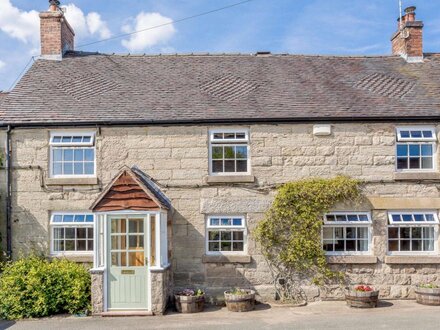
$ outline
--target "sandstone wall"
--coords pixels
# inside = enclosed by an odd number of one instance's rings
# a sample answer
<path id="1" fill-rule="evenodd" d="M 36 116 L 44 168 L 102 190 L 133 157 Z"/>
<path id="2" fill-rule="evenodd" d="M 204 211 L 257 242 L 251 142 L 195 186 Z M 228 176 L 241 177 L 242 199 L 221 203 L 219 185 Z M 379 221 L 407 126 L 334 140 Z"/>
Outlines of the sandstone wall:
<path id="1" fill-rule="evenodd" d="M 102 127 L 97 137 L 97 163 L 99 184 L 90 186 L 47 186 L 49 129 L 13 130 L 13 161 L 16 168 L 13 183 L 13 246 L 15 255 L 37 249 L 49 254 L 49 216 L 51 211 L 85 211 L 123 165 L 136 165 L 159 182 L 172 202 L 173 242 L 172 268 L 175 288 L 202 287 L 215 298 L 224 290 L 236 286 L 254 287 L 265 299 L 273 296 L 270 271 L 249 234 L 248 253 L 252 256 L 251 263 L 217 263 L 201 262 L 205 251 L 205 215 L 216 213 L 246 215 L 249 233 L 264 215 L 274 196 L 274 186 L 285 182 L 314 176 L 327 177 L 343 174 L 367 181 L 366 196 L 421 199 L 429 204 L 440 197 L 436 181 L 395 180 L 395 124 L 334 124 L 332 136 L 318 137 L 312 135 L 312 124 L 286 125 L 254 125 L 250 127 L 252 173 L 256 180 L 254 184 L 207 184 L 208 168 L 208 127 L 197 126 L 179 127 L 111 128 Z M 386 263 L 386 211 L 381 209 L 373 211 L 373 250 L 378 262 L 371 264 L 339 264 L 333 266 L 347 272 L 355 282 L 363 281 L 383 286 L 385 295 L 391 298 L 412 297 L 411 286 L 424 278 L 440 281 L 438 265 L 432 264 L 405 265 L 412 260 L 403 260 L 401 265 Z M 338 288 L 325 293 L 311 287 L 309 296 L 338 297 Z M 371 205 L 363 205 L 364 210 L 371 210 Z"/>

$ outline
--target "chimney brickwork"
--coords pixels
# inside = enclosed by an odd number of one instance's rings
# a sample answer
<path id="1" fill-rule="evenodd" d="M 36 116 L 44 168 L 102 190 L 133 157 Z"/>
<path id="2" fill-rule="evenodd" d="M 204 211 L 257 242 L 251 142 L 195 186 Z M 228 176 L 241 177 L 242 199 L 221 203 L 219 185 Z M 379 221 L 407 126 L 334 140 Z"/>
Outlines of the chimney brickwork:
<path id="1" fill-rule="evenodd" d="M 61 60 L 65 52 L 70 50 L 74 50 L 74 39 L 75 33 L 65 18 L 62 10 L 58 6 L 54 6 L 52 3 L 48 11 L 40 13 L 40 26 L 41 48 L 41 57 L 48 59 Z"/>
<path id="2" fill-rule="evenodd" d="M 405 58 L 409 62 L 423 62 L 423 21 L 415 21 L 415 11 L 416 7 L 408 7 L 405 11 L 405 15 L 398 19 L 398 31 L 394 33 L 391 39 L 392 43 L 392 51 L 393 55 L 400 55 Z"/>

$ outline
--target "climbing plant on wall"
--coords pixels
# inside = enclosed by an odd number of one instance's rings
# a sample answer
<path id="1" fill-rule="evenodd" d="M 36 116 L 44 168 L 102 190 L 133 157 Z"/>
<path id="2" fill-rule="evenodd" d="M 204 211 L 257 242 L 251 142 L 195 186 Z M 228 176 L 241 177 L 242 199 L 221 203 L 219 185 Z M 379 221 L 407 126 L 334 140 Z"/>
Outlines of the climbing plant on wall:
<path id="1" fill-rule="evenodd" d="M 341 202 L 357 202 L 360 198 L 360 181 L 343 176 L 339 176 L 331 179 L 308 179 L 285 184 L 278 189 L 277 194 L 265 217 L 258 225 L 253 234 L 259 244 L 273 274 L 276 291 L 281 301 L 300 304 L 306 302 L 307 298 L 302 288 L 306 284 L 313 284 L 321 286 L 328 281 L 341 278 L 341 273 L 333 272 L 327 265 L 325 254 L 322 248 L 321 237 L 321 231 L 323 220 L 323 215 L 328 212 L 337 204 Z"/>

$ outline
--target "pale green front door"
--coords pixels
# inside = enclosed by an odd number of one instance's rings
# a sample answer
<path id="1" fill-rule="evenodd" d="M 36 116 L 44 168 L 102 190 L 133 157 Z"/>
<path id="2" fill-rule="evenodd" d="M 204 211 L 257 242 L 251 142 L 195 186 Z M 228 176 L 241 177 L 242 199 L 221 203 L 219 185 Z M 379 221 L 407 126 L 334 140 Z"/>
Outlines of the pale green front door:
<path id="1" fill-rule="evenodd" d="M 142 217 L 119 216 L 109 217 L 108 227 L 108 261 L 108 309 L 118 310 L 119 309 L 127 310 L 148 309 L 148 264 L 146 261 L 147 253 L 145 249 L 147 245 L 146 237 L 147 225 L 146 218 Z"/>

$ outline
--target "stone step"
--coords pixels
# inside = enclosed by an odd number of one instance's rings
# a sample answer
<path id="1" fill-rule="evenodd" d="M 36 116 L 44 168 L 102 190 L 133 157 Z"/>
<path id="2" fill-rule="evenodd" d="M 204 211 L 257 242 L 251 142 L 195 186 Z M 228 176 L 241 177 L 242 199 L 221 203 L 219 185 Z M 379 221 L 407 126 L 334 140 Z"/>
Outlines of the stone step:
<path id="1" fill-rule="evenodd" d="M 101 313 L 101 316 L 104 317 L 120 317 L 139 316 L 153 316 L 153 313 L 150 311 L 139 310 L 139 311 L 134 310 L 132 311 L 110 311 Z"/>

